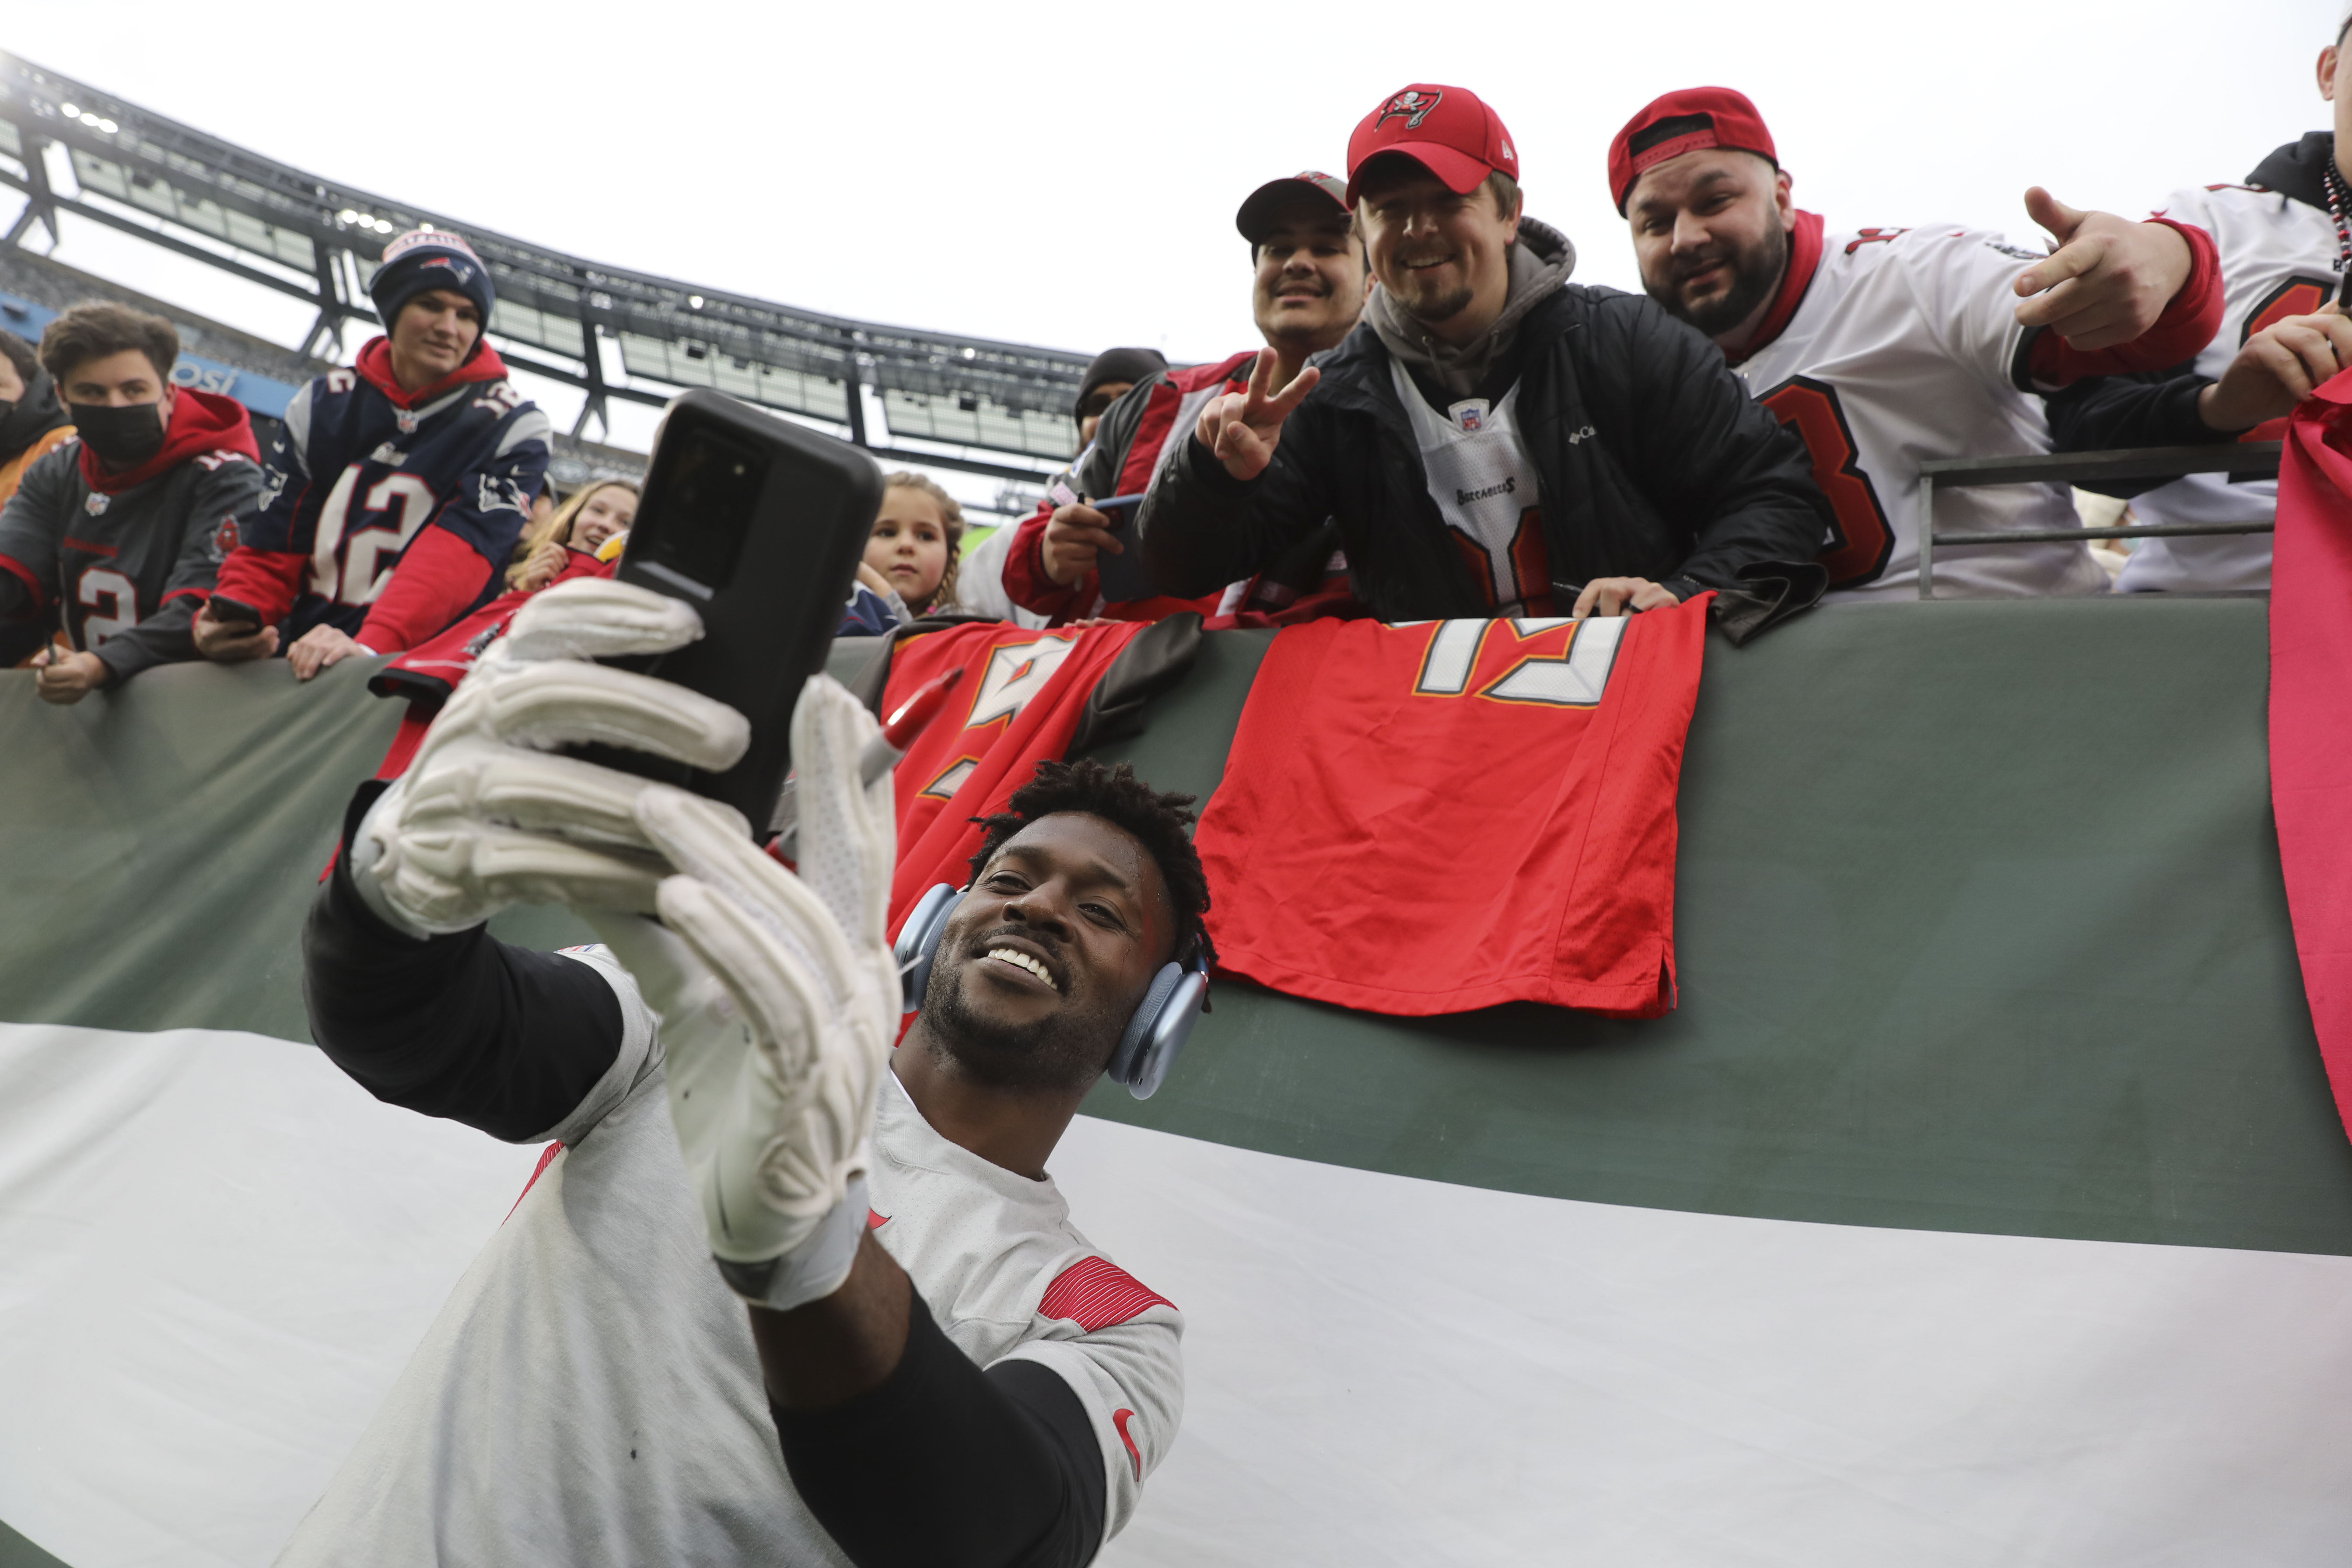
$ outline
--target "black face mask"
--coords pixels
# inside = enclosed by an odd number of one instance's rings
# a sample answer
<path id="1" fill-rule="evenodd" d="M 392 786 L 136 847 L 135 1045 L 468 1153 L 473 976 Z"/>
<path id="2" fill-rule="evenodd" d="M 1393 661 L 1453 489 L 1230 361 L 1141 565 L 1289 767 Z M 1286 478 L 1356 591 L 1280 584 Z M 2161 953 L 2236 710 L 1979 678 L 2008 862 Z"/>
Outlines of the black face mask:
<path id="1" fill-rule="evenodd" d="M 135 467 L 156 455 L 163 444 L 165 428 L 158 403 L 115 406 L 69 403 L 68 410 L 82 440 L 109 467 L 119 469 Z"/>

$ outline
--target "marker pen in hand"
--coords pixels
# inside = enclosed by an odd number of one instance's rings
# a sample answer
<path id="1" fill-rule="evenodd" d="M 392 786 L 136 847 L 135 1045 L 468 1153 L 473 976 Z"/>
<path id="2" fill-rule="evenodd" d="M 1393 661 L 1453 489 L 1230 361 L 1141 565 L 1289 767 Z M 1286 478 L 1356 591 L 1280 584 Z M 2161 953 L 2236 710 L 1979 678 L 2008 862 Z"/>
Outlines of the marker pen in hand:
<path id="1" fill-rule="evenodd" d="M 956 667 L 924 685 L 884 723 L 880 731 L 864 746 L 859 758 L 860 787 L 868 787 L 889 772 L 943 709 L 948 695 L 964 675 L 964 667 Z M 768 854 L 789 866 L 793 865 L 798 824 L 796 816 L 768 846 Z"/>

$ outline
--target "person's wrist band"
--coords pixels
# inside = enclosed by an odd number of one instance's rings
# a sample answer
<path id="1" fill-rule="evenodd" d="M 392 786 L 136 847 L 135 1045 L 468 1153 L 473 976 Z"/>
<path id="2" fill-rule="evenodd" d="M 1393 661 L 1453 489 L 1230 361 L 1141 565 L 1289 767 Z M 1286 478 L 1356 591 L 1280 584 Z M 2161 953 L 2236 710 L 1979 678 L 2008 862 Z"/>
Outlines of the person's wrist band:
<path id="1" fill-rule="evenodd" d="M 751 1304 L 785 1311 L 831 1295 L 847 1279 L 870 1214 L 866 1178 L 861 1174 L 850 1178 L 844 1196 L 806 1241 L 783 1257 L 757 1263 L 739 1263 L 714 1258 L 714 1261 L 729 1287 Z"/>

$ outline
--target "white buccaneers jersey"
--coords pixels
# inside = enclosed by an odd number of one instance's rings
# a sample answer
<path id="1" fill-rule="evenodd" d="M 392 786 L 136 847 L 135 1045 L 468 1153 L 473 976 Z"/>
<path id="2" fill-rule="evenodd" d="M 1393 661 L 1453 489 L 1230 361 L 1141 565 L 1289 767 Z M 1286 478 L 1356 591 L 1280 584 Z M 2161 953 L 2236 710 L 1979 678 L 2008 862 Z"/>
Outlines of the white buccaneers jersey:
<path id="1" fill-rule="evenodd" d="M 2326 211 L 2256 185 L 2220 184 L 2175 192 L 2158 215 L 2203 227 L 2216 243 L 2224 287 L 2223 325 L 2193 363 L 2196 374 L 2217 380 L 2250 337 L 2285 317 L 2315 312 L 2336 296 L 2340 242 Z M 2258 590 L 2269 587 L 2272 541 L 2268 534 L 2138 540 L 2116 586 L 2125 591 Z M 2269 521 L 2276 510 L 2274 479 L 2232 481 L 2226 474 L 2191 475 L 2133 499 L 2134 521 L 2149 523 Z M 2276 428 L 2263 428 L 2248 438 L 2275 439 Z"/>
<path id="2" fill-rule="evenodd" d="M 2028 336 L 2015 318 L 2014 278 L 2042 257 L 1994 233 L 1948 224 L 1830 236 L 1801 305 L 1780 335 L 1735 368 L 1756 397 L 1803 437 L 1837 521 L 1824 555 L 1837 599 L 1916 597 L 1920 464 L 1928 459 L 2047 453 L 2052 444 L 2042 400 L 2021 388 Z M 1938 548 L 1934 579 L 1937 597 L 1998 597 L 2104 592 L 2108 579 L 2081 542 Z M 1937 532 L 2080 527 L 2066 487 L 2044 485 L 1937 490 L 1935 515 Z"/>
<path id="3" fill-rule="evenodd" d="M 1550 581 L 1538 500 L 1538 475 L 1517 428 L 1517 381 L 1500 400 L 1463 399 L 1442 414 L 1429 405 L 1402 364 L 1391 356 L 1391 370 L 1396 391 L 1412 424 L 1431 496 L 1456 548 L 1497 619 L 1551 613 Z"/>
<path id="4" fill-rule="evenodd" d="M 671 1125 L 656 1020 L 626 973 L 600 948 L 572 950 L 610 981 L 622 1004 L 625 1037 L 614 1066 L 551 1136 L 563 1143 L 463 1278 L 371 1425 L 278 1560 L 281 1564 L 410 1568 L 416 1564 L 734 1564 L 848 1565 L 848 1562 L 797 1497 L 782 1458 L 743 1306 L 719 1279 Z M 1095 1429 L 1106 1479 L 1106 1540 L 1132 1516 L 1144 1479 L 1171 1448 L 1181 1411 L 1181 1319 L 1173 1307 L 1118 1268 L 1073 1228 L 1058 1189 L 994 1166 L 940 1136 L 887 1075 L 873 1136 L 869 1226 L 910 1277 L 946 1336 L 980 1365 L 1019 1357 L 1049 1366 L 1076 1393 Z"/>

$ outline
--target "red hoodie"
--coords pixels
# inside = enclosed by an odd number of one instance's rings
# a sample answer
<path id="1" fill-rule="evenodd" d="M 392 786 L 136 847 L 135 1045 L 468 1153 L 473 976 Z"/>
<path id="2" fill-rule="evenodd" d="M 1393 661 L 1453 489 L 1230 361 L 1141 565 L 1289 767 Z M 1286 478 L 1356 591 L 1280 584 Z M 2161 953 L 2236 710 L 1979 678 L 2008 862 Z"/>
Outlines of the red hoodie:
<path id="1" fill-rule="evenodd" d="M 449 374 L 420 390 L 411 392 L 402 389 L 394 373 L 387 336 L 378 336 L 365 343 L 354 363 L 353 370 L 397 407 L 405 409 L 426 404 L 462 384 L 506 379 L 508 371 L 498 353 L 483 339 L 470 357 Z"/>
<path id="2" fill-rule="evenodd" d="M 247 408 L 228 397 L 183 387 L 174 393 L 174 405 L 161 449 L 146 461 L 121 472 L 108 472 L 85 440 L 79 452 L 80 476 L 91 489 L 110 495 L 123 492 L 163 475 L 180 463 L 200 454 L 217 451 L 235 453 L 257 463 L 259 457 Z"/>

